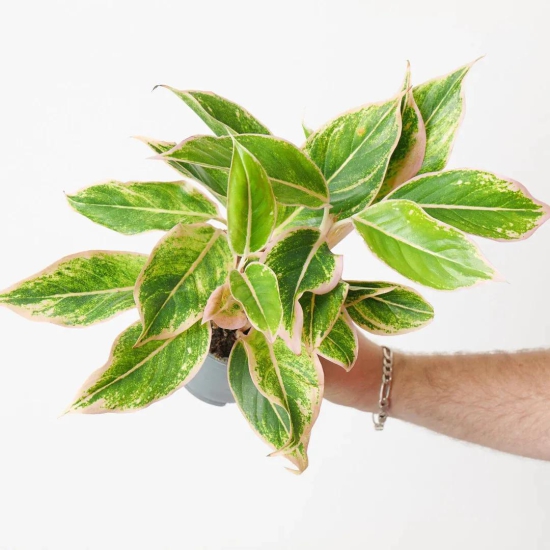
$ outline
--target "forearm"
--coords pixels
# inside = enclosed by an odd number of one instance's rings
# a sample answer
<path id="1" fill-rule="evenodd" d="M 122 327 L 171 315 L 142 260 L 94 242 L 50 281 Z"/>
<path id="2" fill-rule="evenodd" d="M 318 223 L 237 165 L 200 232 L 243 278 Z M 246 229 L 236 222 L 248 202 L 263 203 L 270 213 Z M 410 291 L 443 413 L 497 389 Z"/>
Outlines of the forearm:
<path id="1" fill-rule="evenodd" d="M 546 351 L 527 351 L 515 353 L 436 355 L 410 355 L 394 351 L 394 369 L 389 416 L 419 425 L 449 436 L 511 453 L 550 461 L 550 353 Z M 326 379 L 326 395 L 329 400 L 371 412 L 376 410 L 381 377 L 382 354 L 379 348 L 361 336 L 359 360 L 350 373 L 338 372 L 335 365 L 324 363 Z"/>

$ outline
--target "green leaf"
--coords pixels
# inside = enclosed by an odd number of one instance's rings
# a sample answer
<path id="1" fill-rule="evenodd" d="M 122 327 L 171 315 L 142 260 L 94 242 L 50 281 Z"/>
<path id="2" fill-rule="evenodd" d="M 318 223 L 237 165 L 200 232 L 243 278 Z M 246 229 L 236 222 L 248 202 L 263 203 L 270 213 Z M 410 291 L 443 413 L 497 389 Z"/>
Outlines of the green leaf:
<path id="1" fill-rule="evenodd" d="M 266 172 L 256 158 L 235 141 L 232 163 L 229 176 L 227 216 L 229 241 L 232 249 L 236 254 L 244 256 L 262 249 L 267 243 L 273 231 L 276 217 L 276 208 L 275 199 Z"/>
<path id="2" fill-rule="evenodd" d="M 298 300 L 307 291 L 322 294 L 332 290 L 340 279 L 342 268 L 342 258 L 333 254 L 329 249 L 320 230 L 312 228 L 300 228 L 284 234 L 272 244 L 265 257 L 265 264 L 272 269 L 277 276 L 283 310 L 283 320 L 279 334 L 295 353 L 300 353 L 303 321 L 303 312 Z"/>
<path id="3" fill-rule="evenodd" d="M 432 320 L 434 314 L 433 307 L 411 288 L 393 283 L 380 282 L 349 281 L 349 289 L 345 305 L 350 316 L 357 325 L 373 334 L 388 335 L 400 334 L 412 331 L 424 326 Z"/>
<path id="4" fill-rule="evenodd" d="M 124 182 L 110 181 L 105 183 L 91 186 L 81 190 L 73 195 L 67 195 L 68 202 L 77 211 L 96 223 L 125 234 L 134 234 L 152 230 L 168 230 L 178 223 L 187 223 L 202 222 L 211 219 L 219 219 L 220 215 L 215 204 L 193 186 L 186 181 L 170 182 Z"/>
<path id="5" fill-rule="evenodd" d="M 353 367 L 358 356 L 358 340 L 356 330 L 348 314 L 344 311 L 342 311 L 328 334 L 323 340 L 320 345 L 317 353 L 348 371 Z"/>
<path id="6" fill-rule="evenodd" d="M 209 351 L 211 332 L 210 324 L 196 323 L 184 332 L 163 341 L 152 341 L 140 347 L 133 347 L 142 329 L 140 322 L 132 325 L 118 337 L 113 346 L 108 362 L 89 378 L 79 392 L 71 408 L 71 412 L 94 413 L 129 411 L 140 409 L 168 396 L 191 380 L 202 365 Z"/>
<path id="7" fill-rule="evenodd" d="M 219 327 L 230 330 L 235 330 L 243 328 L 248 322 L 247 317 L 242 307 L 233 297 L 230 290 L 229 283 L 225 283 L 219 287 L 213 292 L 208 300 L 204 310 L 202 322 L 212 321 Z"/>
<path id="8" fill-rule="evenodd" d="M 166 163 L 186 177 L 193 179 L 199 182 L 209 189 L 222 204 L 226 204 L 227 185 L 228 173 L 221 172 L 217 169 L 202 166 L 180 161 L 167 160 Z M 176 143 L 155 140 L 151 138 L 142 137 L 138 136 L 137 139 L 148 145 L 151 149 L 160 155 L 169 151 L 175 147 Z M 228 167 L 231 160 L 231 150 L 228 151 Z"/>
<path id="9" fill-rule="evenodd" d="M 414 99 L 410 81 L 410 64 L 407 64 L 407 70 L 405 80 L 402 88 L 406 93 L 401 102 L 402 128 L 398 144 L 392 154 L 385 177 L 384 182 L 376 198 L 377 201 L 383 198 L 389 192 L 402 183 L 409 180 L 417 174 L 423 162 L 426 148 L 426 132 L 420 111 Z"/>
<path id="10" fill-rule="evenodd" d="M 494 278 L 495 273 L 482 257 L 477 247 L 459 231 L 430 217 L 415 203 L 405 200 L 392 200 L 380 202 L 354 217 L 355 226 L 367 244 L 378 257 L 403 275 L 412 280 L 433 288 L 451 290 L 472 285 L 480 281 Z"/>
<path id="11" fill-rule="evenodd" d="M 336 118 L 310 136 L 305 146 L 306 151 L 321 170 L 327 180 L 330 192 L 331 212 L 340 219 L 347 218 L 360 211 L 374 199 L 382 184 L 391 155 L 398 142 L 401 126 L 400 104 L 402 96 L 380 104 L 368 105 L 342 115 Z"/>
<path id="12" fill-rule="evenodd" d="M 206 124 L 216 135 L 220 136 L 236 134 L 270 134 L 269 130 L 255 118 L 246 110 L 237 104 L 211 92 L 197 91 L 191 90 L 181 91 L 165 85 L 159 85 L 171 91 L 189 106 Z"/>
<path id="13" fill-rule="evenodd" d="M 436 78 L 413 88 L 413 95 L 424 122 L 426 134 L 426 148 L 423 163 L 418 173 L 420 174 L 442 170 L 446 165 L 451 152 L 458 128 L 463 115 L 463 106 L 464 100 L 462 90 L 462 81 L 475 61 L 445 76 Z"/>
<path id="14" fill-rule="evenodd" d="M 290 421 L 290 438 L 280 450 L 292 450 L 307 439 L 321 407 L 323 383 L 323 373 L 319 362 L 302 347 L 301 354 L 297 356 L 278 338 L 273 344 L 267 340 L 263 334 L 255 330 L 251 330 L 242 340 L 248 355 L 251 376 L 254 383 L 261 393 L 274 404 L 286 410 Z"/>
<path id="15" fill-rule="evenodd" d="M 135 296 L 143 326 L 143 331 L 136 345 L 142 345 L 151 340 L 160 340 L 170 338 L 186 330 L 202 317 L 203 311 L 212 292 L 224 282 L 235 261 L 228 245 L 225 233 L 206 224 L 183 225 L 179 224 L 160 240 L 145 265 L 136 284 Z"/>
<path id="16" fill-rule="evenodd" d="M 272 342 L 276 337 L 282 320 L 282 308 L 276 276 L 269 267 L 258 262 L 248 264 L 243 274 L 236 270 L 230 271 L 230 288 L 233 296 L 243 307 L 252 326 L 262 333 Z"/>
<path id="17" fill-rule="evenodd" d="M 231 137 L 221 137 L 197 136 L 184 141 L 171 150 L 163 154 L 161 158 L 171 161 L 182 162 L 213 171 L 217 171 L 217 180 L 226 192 L 232 153 L 232 138 L 251 153 L 262 165 L 269 177 L 277 201 L 282 204 L 320 208 L 328 204 L 329 194 L 326 181 L 317 166 L 299 149 L 289 142 L 270 136 L 248 134 Z"/>
<path id="18" fill-rule="evenodd" d="M 523 186 L 513 180 L 502 178 L 485 171 L 461 169 L 429 174 L 415 178 L 394 191 L 387 199 L 406 199 L 417 203 L 431 216 L 468 233 L 499 240 L 515 240 L 527 237 L 549 218 L 549 207 L 533 198 Z"/>
<path id="19" fill-rule="evenodd" d="M 256 387 L 251 377 L 247 353 L 243 341 L 237 341 L 233 348 L 229 359 L 228 372 L 229 383 L 237 404 L 242 413 L 254 431 L 273 449 L 280 450 L 290 441 L 290 421 L 289 416 L 285 409 L 273 403 L 262 394 Z M 295 464 L 300 472 L 307 468 L 307 455 L 306 450 L 307 444 L 302 443 L 293 450 L 283 455 Z"/>
<path id="20" fill-rule="evenodd" d="M 277 220 L 274 235 L 279 235 L 291 229 L 302 227 L 312 227 L 319 228 L 322 223 L 324 215 L 324 210 L 301 207 L 279 205 L 277 209 Z"/>
<path id="21" fill-rule="evenodd" d="M 304 317 L 303 340 L 306 347 L 311 350 L 318 349 L 323 340 L 331 330 L 339 315 L 348 291 L 348 284 L 345 282 L 340 282 L 330 292 L 323 294 L 315 294 L 307 291 L 300 299 L 300 304 L 302 308 Z"/>
<path id="22" fill-rule="evenodd" d="M 302 128 L 305 138 L 308 139 L 309 137 L 313 132 L 313 130 L 307 126 L 306 125 L 303 121 L 302 123 Z"/>
<path id="23" fill-rule="evenodd" d="M 27 318 L 38 321 L 45 321 L 64 326 L 88 326 L 108 319 L 121 312 L 135 307 L 133 295 L 134 286 L 147 257 L 137 253 L 108 251 L 88 251 L 65 257 L 38 273 L 20 282 L 0 293 L 0 305 L 4 305 Z"/>

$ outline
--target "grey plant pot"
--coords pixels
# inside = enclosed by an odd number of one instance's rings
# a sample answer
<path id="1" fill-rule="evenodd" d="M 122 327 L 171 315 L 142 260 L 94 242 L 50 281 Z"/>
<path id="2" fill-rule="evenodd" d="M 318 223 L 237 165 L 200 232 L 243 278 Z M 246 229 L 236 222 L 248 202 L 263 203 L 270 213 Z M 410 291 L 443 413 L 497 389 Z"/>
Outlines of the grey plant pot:
<path id="1" fill-rule="evenodd" d="M 228 403 L 234 403 L 235 400 L 229 386 L 227 375 L 227 362 L 219 359 L 209 354 L 199 371 L 185 387 L 192 395 L 206 403 L 217 406 L 223 406 Z"/>

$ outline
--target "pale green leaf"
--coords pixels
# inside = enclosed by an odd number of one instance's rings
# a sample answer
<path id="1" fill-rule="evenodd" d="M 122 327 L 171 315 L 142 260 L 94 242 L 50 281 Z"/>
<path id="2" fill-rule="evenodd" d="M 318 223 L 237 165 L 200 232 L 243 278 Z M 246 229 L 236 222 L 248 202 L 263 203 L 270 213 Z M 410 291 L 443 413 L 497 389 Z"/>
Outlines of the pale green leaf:
<path id="1" fill-rule="evenodd" d="M 401 128 L 401 116 L 400 111 L 401 95 L 397 98 L 380 104 L 368 105 L 342 115 L 336 118 L 310 136 L 305 145 L 306 151 L 324 174 L 330 190 L 331 213 L 339 219 L 347 218 L 360 211 L 374 200 L 382 184 L 391 155 L 397 144 Z"/>
<path id="2" fill-rule="evenodd" d="M 235 141 L 232 163 L 229 176 L 228 189 L 227 221 L 229 242 L 232 249 L 237 255 L 246 256 L 252 252 L 256 252 L 265 247 L 273 231 L 276 218 L 276 208 L 275 199 L 265 170 L 253 155 Z"/>
<path id="3" fill-rule="evenodd" d="M 409 279 L 434 288 L 451 290 L 472 285 L 480 281 L 494 278 L 495 273 L 482 257 L 477 247 L 459 231 L 430 217 L 416 204 L 407 200 L 393 200 L 380 202 L 354 217 L 354 225 L 373 252 L 383 261 Z"/>
<path id="4" fill-rule="evenodd" d="M 409 180 L 417 174 L 423 162 L 426 148 L 426 133 L 423 120 L 413 95 L 410 79 L 410 65 L 407 63 L 407 71 L 402 90 L 406 92 L 401 104 L 402 128 L 398 144 L 392 154 L 384 180 L 383 184 L 376 198 L 377 201 L 383 198 L 389 192 L 402 183 Z"/>
<path id="5" fill-rule="evenodd" d="M 250 372 L 248 356 L 242 341 L 237 341 L 234 346 L 229 359 L 228 372 L 229 383 L 236 402 L 243 415 L 256 433 L 272 448 L 276 450 L 282 449 L 290 441 L 290 421 L 289 416 L 285 409 L 275 404 L 264 396 L 256 387 L 252 379 Z M 307 444 L 303 443 L 284 456 L 297 466 L 299 472 L 303 471 L 307 466 L 307 455 L 306 450 Z"/>
<path id="6" fill-rule="evenodd" d="M 251 375 L 254 383 L 261 393 L 273 403 L 287 411 L 290 421 L 290 438 L 282 449 L 287 450 L 293 449 L 306 440 L 317 417 L 321 406 L 323 383 L 323 373 L 320 364 L 313 355 L 309 354 L 303 346 L 300 355 L 296 355 L 278 338 L 273 344 L 267 340 L 263 334 L 255 330 L 251 330 L 243 340 L 248 357 Z"/>
<path id="7" fill-rule="evenodd" d="M 338 317 L 327 336 L 323 339 L 316 353 L 349 371 L 353 367 L 358 356 L 358 340 L 355 327 L 349 316 L 345 311 L 341 311 Z"/>
<path id="8" fill-rule="evenodd" d="M 187 177 L 199 182 L 209 189 L 220 202 L 225 205 L 226 203 L 227 186 L 228 172 L 222 172 L 218 169 L 181 161 L 167 160 L 167 164 L 171 166 L 181 174 Z M 169 151 L 175 147 L 176 143 L 155 140 L 151 138 L 141 137 L 135 137 L 139 140 L 146 144 L 154 151 L 160 155 Z M 228 156 L 228 167 L 231 160 L 231 149 L 229 149 Z"/>
<path id="9" fill-rule="evenodd" d="M 534 199 L 523 186 L 513 180 L 499 177 L 492 173 L 476 170 L 460 169 L 419 176 L 395 190 L 387 199 L 407 199 L 419 204 L 429 215 L 468 233 L 499 240 L 512 240 L 526 238 L 544 222 L 549 218 L 549 206 Z"/>
<path id="10" fill-rule="evenodd" d="M 229 283 L 224 283 L 213 292 L 208 300 L 203 313 L 203 322 L 212 321 L 219 327 L 230 330 L 235 330 L 243 328 L 248 322 L 247 317 L 242 307 L 233 297 L 230 290 Z"/>
<path id="11" fill-rule="evenodd" d="M 388 335 L 400 334 L 412 331 L 424 326 L 432 320 L 434 314 L 433 307 L 411 288 L 393 283 L 381 282 L 349 281 L 349 289 L 345 305 L 350 316 L 357 325 L 373 334 Z"/>
<path id="12" fill-rule="evenodd" d="M 452 149 L 458 128 L 462 119 L 464 99 L 462 89 L 462 81 L 474 63 L 470 63 L 447 75 L 436 78 L 413 88 L 413 96 L 422 116 L 424 123 L 426 135 L 426 148 L 423 163 L 418 173 L 420 174 L 442 170 L 446 165 Z"/>
<path id="13" fill-rule="evenodd" d="M 202 222 L 211 219 L 219 219 L 220 215 L 215 204 L 211 200 L 189 183 L 184 181 L 172 182 L 124 182 L 110 181 L 84 188 L 73 195 L 67 195 L 68 202 L 77 211 L 96 223 L 125 234 L 134 234 L 152 230 L 168 230 L 178 223 L 187 223 Z"/>
<path id="14" fill-rule="evenodd" d="M 303 342 L 308 349 L 313 350 L 319 348 L 320 344 L 330 331 L 339 316 L 342 307 L 348 291 L 348 284 L 345 282 L 340 282 L 330 292 L 323 294 L 316 294 L 309 292 L 304 293 L 300 300 L 300 304 L 302 308 L 304 317 Z"/>
<path id="15" fill-rule="evenodd" d="M 272 342 L 277 335 L 282 319 L 282 308 L 276 276 L 269 267 L 258 262 L 249 263 L 242 274 L 236 270 L 230 271 L 230 287 L 232 295 L 243 307 L 252 326 L 265 335 Z"/>
<path id="16" fill-rule="evenodd" d="M 308 139 L 309 137 L 313 132 L 313 130 L 307 126 L 306 125 L 303 121 L 302 123 L 302 128 L 305 138 Z"/>
<path id="17" fill-rule="evenodd" d="M 107 363 L 90 377 L 79 392 L 71 408 L 71 412 L 96 413 L 131 411 L 140 409 L 168 396 L 188 382 L 201 367 L 208 353 L 211 335 L 210 324 L 196 323 L 179 335 L 162 341 L 156 340 L 139 347 L 134 346 L 142 329 L 139 322 L 126 329 L 116 340 Z"/>
<path id="18" fill-rule="evenodd" d="M 221 136 L 235 134 L 270 134 L 269 130 L 246 110 L 237 104 L 211 92 L 189 90 L 181 91 L 168 86 L 161 86 L 171 91 L 187 104 L 206 124 L 216 135 Z"/>
<path id="19" fill-rule="evenodd" d="M 217 172 L 216 179 L 225 190 L 220 193 L 227 195 L 227 185 L 232 155 L 232 140 L 235 140 L 252 154 L 264 168 L 270 180 L 277 201 L 282 204 L 320 208 L 328 204 L 329 195 L 326 181 L 317 166 L 299 149 L 291 143 L 271 136 L 249 134 L 230 137 L 221 137 L 197 136 L 184 141 L 161 156 L 164 160 L 179 162 Z"/>
<path id="20" fill-rule="evenodd" d="M 38 321 L 45 321 L 64 326 L 86 326 L 106 320 L 121 312 L 135 307 L 133 293 L 136 280 L 147 258 L 145 255 L 127 252 L 103 251 L 87 251 L 62 258 L 42 271 L 14 285 L 0 294 L 0 305 L 4 305 L 27 318 Z"/>
<path id="21" fill-rule="evenodd" d="M 304 227 L 311 227 L 320 228 L 324 217 L 324 210 L 318 209 L 311 209 L 302 207 L 278 205 L 276 227 L 273 235 L 280 235 L 285 232 L 295 228 Z"/>
<path id="22" fill-rule="evenodd" d="M 280 236 L 271 246 L 265 258 L 265 264 L 269 266 L 277 276 L 283 310 L 283 318 L 280 335 L 295 353 L 299 353 L 301 348 L 301 336 L 303 324 L 303 314 L 302 309 L 298 301 L 304 292 L 325 293 L 333 289 L 340 279 L 342 271 L 342 258 L 333 254 L 329 249 L 320 230 L 312 228 L 304 228 L 291 231 Z"/>
<path id="23" fill-rule="evenodd" d="M 157 244 L 139 277 L 136 285 L 135 296 L 144 329 L 137 344 L 142 345 L 148 341 L 170 338 L 186 330 L 202 317 L 205 306 L 213 291 L 224 283 L 230 269 L 234 266 L 235 260 L 229 248 L 225 232 L 206 224 L 178 225 L 173 229 Z"/>

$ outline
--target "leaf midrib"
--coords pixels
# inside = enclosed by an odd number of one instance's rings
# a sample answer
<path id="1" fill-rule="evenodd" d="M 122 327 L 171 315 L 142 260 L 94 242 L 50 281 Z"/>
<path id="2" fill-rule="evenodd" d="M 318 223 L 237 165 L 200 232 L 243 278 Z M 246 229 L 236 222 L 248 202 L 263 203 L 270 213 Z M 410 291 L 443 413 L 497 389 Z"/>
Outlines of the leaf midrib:
<path id="1" fill-rule="evenodd" d="M 485 273 L 452 259 L 424 248 L 414 243 L 405 240 L 395 235 L 381 229 L 380 227 L 359 218 L 353 218 L 358 222 L 370 227 L 374 230 L 380 232 L 388 237 L 426 254 L 430 255 L 450 263 L 458 265 L 463 268 L 467 268 L 476 272 L 477 273 L 483 273 L 485 276 Z"/>
<path id="2" fill-rule="evenodd" d="M 158 208 L 138 206 L 115 205 L 96 203 L 86 203 L 69 199 L 73 202 L 80 205 L 88 207 L 106 208 L 125 209 L 158 213 L 165 214 L 178 214 L 199 217 L 211 218 L 216 217 L 215 213 L 198 212 L 191 210 L 173 210 Z"/>
<path id="3" fill-rule="evenodd" d="M 157 311 L 150 322 L 147 327 L 144 326 L 143 336 L 145 336 L 156 321 L 161 312 L 183 284 L 188 277 L 193 273 L 209 251 L 210 251 L 214 243 L 220 235 L 221 231 L 215 230 L 212 236 L 204 248 L 178 283 L 169 294 L 161 306 Z"/>
<path id="4" fill-rule="evenodd" d="M 165 341 L 157 348 L 145 357 L 145 358 L 132 368 L 126 372 L 100 388 L 99 388 L 81 399 L 74 405 L 79 405 L 88 401 L 95 395 L 100 392 L 105 390 L 115 383 L 119 382 L 134 372 L 152 359 L 166 347 L 171 343 L 172 343 L 177 336 L 170 338 Z M 112 358 L 110 363 L 102 374 L 105 374 L 113 365 Z"/>
<path id="5" fill-rule="evenodd" d="M 328 184 L 340 173 L 355 156 L 358 152 L 372 135 L 374 132 L 390 114 L 392 111 L 391 107 L 387 112 L 375 125 L 369 133 L 365 137 L 355 149 L 350 153 L 346 159 L 334 173 L 328 178 L 327 183 Z"/>
<path id="6" fill-rule="evenodd" d="M 39 300 L 48 299 L 73 297 L 98 295 L 114 293 L 122 292 L 126 292 L 133 291 L 134 286 L 129 286 L 127 287 L 117 287 L 110 289 L 103 289 L 103 290 L 68 293 L 62 294 L 64 293 L 46 295 L 42 295 L 32 296 L 31 298 Z M 0 301 L 9 297 L 8 295 L 0 295 Z"/>

